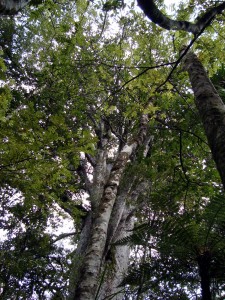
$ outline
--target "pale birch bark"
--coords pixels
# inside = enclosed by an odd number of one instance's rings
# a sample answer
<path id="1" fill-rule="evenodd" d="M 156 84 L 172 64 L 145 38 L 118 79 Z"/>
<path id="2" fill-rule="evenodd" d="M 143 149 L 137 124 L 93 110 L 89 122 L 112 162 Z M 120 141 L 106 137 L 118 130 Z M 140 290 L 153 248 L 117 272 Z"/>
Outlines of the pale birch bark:
<path id="1" fill-rule="evenodd" d="M 78 286 L 73 296 L 70 295 L 69 299 L 85 300 L 86 299 L 90 300 L 95 299 L 96 292 L 97 290 L 99 277 L 102 267 L 102 263 L 104 263 L 104 257 L 105 249 L 108 233 L 108 225 L 117 196 L 119 186 L 126 167 L 132 154 L 137 150 L 138 146 L 142 145 L 145 139 L 148 128 L 148 117 L 143 114 L 140 124 L 140 129 L 137 137 L 123 147 L 119 153 L 110 172 L 109 176 L 103 171 L 104 175 L 104 181 L 101 173 L 101 179 L 95 179 L 95 183 L 100 182 L 96 185 L 99 192 L 94 193 L 94 201 L 97 205 L 92 216 L 92 223 L 90 236 L 87 248 L 83 256 L 83 264 Z M 108 169 L 102 166 L 98 170 L 106 170 Z M 102 184 L 103 186 L 103 192 L 102 189 Z"/>
<path id="2" fill-rule="evenodd" d="M 100 292 L 99 300 L 108 299 L 122 300 L 124 295 L 124 287 L 120 286 L 120 285 L 128 271 L 129 264 L 130 248 L 129 244 L 120 244 L 121 240 L 130 236 L 134 227 L 134 217 L 137 210 L 142 207 L 143 203 L 142 199 L 146 199 L 146 194 L 148 193 L 152 183 L 147 179 L 139 180 L 140 181 L 135 187 L 133 178 L 129 178 L 127 185 L 128 187 L 126 191 L 121 193 L 118 197 L 110 220 L 108 232 L 108 239 L 106 247 L 105 262 L 107 269 L 107 263 L 109 264 L 108 271 L 106 268 L 106 273 L 104 276 L 104 280 Z M 115 223 L 119 220 L 119 223 Z M 119 242 L 119 244 L 115 243 Z"/>
<path id="3" fill-rule="evenodd" d="M 224 187 L 225 189 L 225 106 L 209 78 L 203 66 L 196 55 L 190 51 L 184 58 L 184 67 L 188 72 L 194 93 L 196 106 L 203 123 L 205 131 L 212 154 L 213 158 L 215 162 L 221 178 Z"/>
<path id="4" fill-rule="evenodd" d="M 107 178 L 107 166 L 106 162 L 107 154 L 107 150 L 105 149 L 99 149 L 98 154 L 97 153 L 96 165 L 93 172 L 93 182 L 92 187 L 90 191 L 90 195 L 92 207 L 92 211 L 95 212 L 98 207 L 103 191 Z"/>
<path id="5" fill-rule="evenodd" d="M 25 7 L 31 0 L 0 0 L 0 15 L 12 15 L 18 13 L 18 11 Z"/>
<path id="6" fill-rule="evenodd" d="M 116 300 L 122 300 L 124 295 L 124 288 L 119 286 L 127 272 L 129 264 L 130 245 L 115 245 L 117 246 L 112 246 L 107 254 L 106 260 L 104 264 L 106 269 L 105 271 L 104 278 L 102 286 L 100 286 L 100 290 L 98 299 L 101 300 L 106 299 L 111 297 Z M 129 208 L 126 206 L 123 211 L 123 213 L 121 217 L 120 222 L 117 227 L 117 229 L 111 242 L 112 244 L 130 235 L 134 227 L 134 217 Z"/>
<path id="7" fill-rule="evenodd" d="M 92 165 L 93 169 L 93 177 L 92 184 L 88 183 L 88 190 L 90 195 L 92 208 L 85 220 L 84 226 L 81 233 L 77 249 L 72 262 L 71 270 L 69 281 L 69 293 L 68 300 L 76 299 L 75 296 L 76 287 L 81 279 L 81 273 L 83 269 L 84 262 L 84 257 L 89 243 L 92 225 L 93 218 L 93 214 L 95 214 L 97 208 L 100 200 L 102 196 L 104 187 L 106 181 L 107 173 L 107 167 L 106 163 L 107 151 L 105 148 L 106 140 L 103 140 L 101 146 L 97 151 L 95 163 Z M 83 170 L 85 172 L 85 165 Z"/>

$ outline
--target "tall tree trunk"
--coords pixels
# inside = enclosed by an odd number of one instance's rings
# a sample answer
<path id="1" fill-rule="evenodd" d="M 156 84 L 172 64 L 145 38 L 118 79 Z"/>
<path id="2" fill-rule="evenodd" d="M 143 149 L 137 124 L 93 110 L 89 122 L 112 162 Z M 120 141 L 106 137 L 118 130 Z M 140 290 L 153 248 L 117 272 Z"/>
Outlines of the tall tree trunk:
<path id="1" fill-rule="evenodd" d="M 106 299 L 106 297 L 111 297 L 116 300 L 122 300 L 124 296 L 124 287 L 119 286 L 127 272 L 129 264 L 130 245 L 126 243 L 124 244 L 115 244 L 119 241 L 126 238 L 131 234 L 134 227 L 134 214 L 142 203 L 141 199 L 145 198 L 144 196 L 149 190 L 151 183 L 150 181 L 143 178 L 138 184 L 134 184 L 136 178 L 130 178 L 129 175 L 124 188 L 118 195 L 111 217 L 108 228 L 108 235 L 105 249 L 105 258 L 106 266 L 109 261 L 109 268 L 105 275 L 105 279 L 100 290 L 100 295 L 98 299 Z M 126 202 L 134 204 L 129 206 Z"/>
<path id="2" fill-rule="evenodd" d="M 0 0 L 0 15 L 11 15 L 15 14 L 29 3 L 32 0 Z"/>
<path id="3" fill-rule="evenodd" d="M 130 209 L 127 207 L 125 207 L 113 239 L 111 241 L 111 245 L 108 245 L 107 250 L 105 257 L 104 268 L 105 266 L 105 272 L 102 284 L 100 287 L 98 298 L 100 300 L 106 299 L 106 297 L 111 297 L 116 300 L 122 300 L 124 295 L 124 288 L 119 286 L 126 273 L 128 268 L 130 249 L 130 245 L 114 245 L 112 244 L 126 237 L 130 234 L 133 229 L 134 225 L 134 218 L 132 212 L 130 215 Z"/>
<path id="4" fill-rule="evenodd" d="M 126 204 L 126 200 L 129 189 L 125 189 L 125 193 L 118 194 L 118 188 L 121 192 L 121 180 L 124 175 L 125 169 L 130 160 L 132 154 L 136 152 L 140 145 L 143 145 L 146 140 L 146 135 L 148 128 L 148 117 L 143 114 L 140 124 L 140 129 L 136 138 L 134 138 L 120 150 L 111 169 L 107 167 L 106 158 L 107 146 L 107 142 L 101 141 L 99 153 L 96 164 L 94 168 L 94 175 L 92 187 L 90 190 L 90 195 L 92 206 L 91 225 L 89 229 L 90 235 L 83 234 L 84 240 L 79 242 L 86 247 L 82 254 L 82 258 L 78 255 L 82 263 L 78 278 L 71 276 L 70 291 L 69 299 L 84 300 L 90 300 L 95 299 L 97 293 L 99 299 L 103 299 L 110 294 L 117 293 L 119 291 L 117 287 L 128 267 L 129 247 L 125 246 L 121 246 L 111 247 L 112 242 L 116 242 L 116 238 L 124 237 L 128 230 L 132 230 L 133 226 L 133 221 L 132 214 Z M 111 287 L 110 284 L 110 278 L 107 273 L 107 268 L 110 258 L 112 262 L 114 278 L 111 278 Z M 123 297 L 118 293 L 117 298 L 118 300 Z M 126 186 L 132 187 L 129 181 Z M 76 284 L 75 291 L 73 290 Z M 78 249 L 83 248 L 79 246 Z"/>
<path id="5" fill-rule="evenodd" d="M 203 123 L 205 131 L 212 154 L 213 158 L 215 162 L 221 178 L 224 187 L 225 189 L 225 106 L 209 78 L 204 68 L 201 63 L 197 57 L 194 53 L 190 52 L 184 58 L 184 64 L 185 68 L 188 72 L 194 93 L 195 101 L 198 111 Z"/>
<path id="6" fill-rule="evenodd" d="M 209 251 L 204 251 L 204 253 L 200 254 L 197 258 L 199 270 L 199 273 L 201 281 L 201 286 L 202 300 L 210 300 L 212 299 L 211 295 L 210 286 L 210 271 L 211 255 Z"/>

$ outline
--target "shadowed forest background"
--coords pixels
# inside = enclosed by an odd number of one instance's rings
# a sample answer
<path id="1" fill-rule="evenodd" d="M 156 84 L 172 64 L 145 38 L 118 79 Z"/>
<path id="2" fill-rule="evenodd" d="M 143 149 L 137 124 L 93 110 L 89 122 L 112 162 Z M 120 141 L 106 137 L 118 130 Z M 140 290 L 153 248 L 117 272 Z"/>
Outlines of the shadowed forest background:
<path id="1" fill-rule="evenodd" d="M 139 0 L 98 0 L 88 1 L 80 0 L 0 1 L 0 291 L 0 299 L 7 300 L 11 299 L 126 300 L 176 300 L 200 299 L 204 300 L 225 299 L 225 114 L 225 1 L 183 1 L 166 7 L 163 1 Z"/>

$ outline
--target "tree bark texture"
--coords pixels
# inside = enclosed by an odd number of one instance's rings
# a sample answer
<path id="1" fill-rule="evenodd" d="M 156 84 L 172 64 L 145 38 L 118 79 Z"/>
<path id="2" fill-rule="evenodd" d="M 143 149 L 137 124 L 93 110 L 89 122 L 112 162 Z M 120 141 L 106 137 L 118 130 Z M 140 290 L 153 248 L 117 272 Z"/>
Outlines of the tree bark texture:
<path id="1" fill-rule="evenodd" d="M 194 53 L 190 52 L 184 58 L 184 67 L 188 72 L 194 93 L 195 101 L 198 111 L 203 123 L 205 131 L 212 154 L 213 158 L 215 162 L 221 178 L 224 189 L 225 187 L 225 106 L 209 78 L 204 68 L 201 63 L 197 57 Z"/>
<path id="2" fill-rule="evenodd" d="M 225 2 L 223 2 L 219 5 L 215 7 L 216 6 L 214 6 L 205 12 L 202 16 L 198 16 L 197 19 L 196 23 L 192 23 L 187 21 L 181 20 L 173 20 L 168 17 L 160 11 L 153 0 L 137 0 L 140 7 L 148 18 L 153 22 L 163 28 L 169 30 L 181 30 L 189 32 L 195 34 L 193 35 L 198 35 L 201 31 L 209 25 L 216 16 L 218 14 L 222 13 L 222 12 L 225 8 Z"/>
<path id="3" fill-rule="evenodd" d="M 28 4 L 31 0 L 0 0 L 0 15 L 12 15 L 16 14 L 20 10 Z"/>
<path id="4" fill-rule="evenodd" d="M 147 137 L 148 125 L 148 117 L 143 115 L 140 122 L 140 128 L 137 136 L 125 145 L 118 153 L 114 161 L 112 168 L 107 165 L 107 154 L 108 150 L 107 141 L 103 139 L 99 145 L 99 149 L 93 173 L 93 183 L 90 189 L 90 195 L 92 207 L 90 234 L 83 234 L 84 241 L 82 241 L 82 235 L 80 243 L 86 247 L 78 246 L 78 250 L 82 247 L 82 258 L 78 255 L 83 263 L 80 269 L 77 263 L 80 275 L 78 279 L 71 275 L 70 292 L 69 299 L 83 300 L 102 299 L 111 294 L 117 293 L 117 300 L 122 299 L 122 295 L 117 287 L 128 267 L 129 247 L 125 245 L 121 246 L 111 246 L 115 241 L 128 235 L 134 224 L 132 209 L 126 204 L 126 200 L 132 188 L 132 180 L 126 184 L 125 190 L 121 186 L 121 180 L 132 155 L 136 152 L 140 145 L 144 144 Z M 113 278 L 108 271 L 111 263 Z M 75 291 L 72 289 L 76 285 Z"/>
<path id="5" fill-rule="evenodd" d="M 87 248 L 90 237 L 91 224 L 92 220 L 91 212 L 86 216 L 84 226 L 81 233 L 80 239 L 75 255 L 73 255 L 71 268 L 72 272 L 70 272 L 69 285 L 69 295 L 68 300 L 72 300 L 75 299 L 75 293 L 76 287 L 79 283 L 79 280 L 81 276 L 82 266 L 84 262 L 84 258 L 83 254 L 84 254 Z"/>
<path id="6" fill-rule="evenodd" d="M 108 228 L 108 233 L 107 240 L 105 248 L 105 260 L 107 264 L 109 260 L 109 267 L 107 272 L 102 286 L 100 290 L 100 295 L 99 299 L 105 299 L 106 296 L 110 296 L 117 300 L 122 300 L 124 295 L 124 288 L 119 285 L 123 280 L 128 268 L 129 260 L 130 246 L 126 243 L 121 245 L 116 243 L 121 240 L 128 237 L 132 232 L 134 225 L 134 216 L 133 212 L 138 209 L 137 202 L 141 206 L 141 201 L 139 200 L 144 198 L 146 193 L 148 192 L 151 185 L 150 181 L 146 179 L 137 184 L 134 184 L 135 178 L 128 178 L 129 180 L 125 185 L 124 189 L 120 187 L 120 191 L 122 189 L 118 196 L 112 212 Z M 128 203 L 133 203 L 133 205 L 126 204 L 126 199 Z M 110 260 L 112 260 L 112 264 L 110 264 Z"/>
<path id="7" fill-rule="evenodd" d="M 105 272 L 102 285 L 100 287 L 99 295 L 99 299 L 105 299 L 106 296 L 110 296 L 117 300 L 122 300 L 124 295 L 124 291 L 123 287 L 118 286 L 122 281 L 127 271 L 129 260 L 130 249 L 129 245 L 113 245 L 115 246 L 108 245 L 107 250 L 104 257 L 105 263 Z M 115 232 L 112 240 L 111 241 L 111 245 L 118 241 L 130 235 L 134 226 L 134 218 L 132 214 L 130 214 L 130 210 L 127 206 L 123 209 L 123 213 L 120 219 L 120 223 L 118 224 L 116 232 Z"/>

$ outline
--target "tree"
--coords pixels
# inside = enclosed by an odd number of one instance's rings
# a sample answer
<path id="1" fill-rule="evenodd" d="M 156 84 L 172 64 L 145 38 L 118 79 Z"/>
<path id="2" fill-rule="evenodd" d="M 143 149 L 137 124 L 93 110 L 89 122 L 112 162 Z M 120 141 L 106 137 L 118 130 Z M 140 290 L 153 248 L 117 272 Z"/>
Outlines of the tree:
<path id="1" fill-rule="evenodd" d="M 225 188 L 224 159 L 225 159 L 224 152 L 224 128 L 225 124 L 224 117 L 225 106 L 223 102 L 207 75 L 206 72 L 198 59 L 193 53 L 189 53 L 185 58 L 184 62 L 186 71 L 188 71 L 190 79 L 195 96 L 195 102 L 202 120 L 207 138 L 208 138 L 208 142 L 212 152 L 213 158 L 216 163 L 224 188 Z"/>
<path id="2" fill-rule="evenodd" d="M 202 209 L 191 210 L 187 209 L 179 214 L 168 215 L 163 222 L 159 215 L 159 211 L 155 211 L 148 222 L 137 227 L 134 231 L 133 235 L 119 242 L 124 243 L 129 242 L 138 245 L 146 245 L 147 249 L 144 260 L 140 262 L 136 267 L 132 266 L 129 275 L 124 279 L 124 283 L 130 284 L 133 290 L 137 289 L 140 297 L 142 294 L 146 295 L 148 291 L 160 299 L 166 298 L 172 295 L 179 298 L 185 299 L 189 299 L 189 296 L 194 297 L 198 294 L 199 277 L 200 277 L 201 295 L 201 299 L 212 299 L 217 296 L 221 295 L 221 290 L 223 290 L 224 276 L 224 241 L 223 237 L 224 199 L 224 195 L 218 195 L 212 198 L 210 203 L 204 204 Z M 177 210 L 174 205 L 174 212 Z M 163 204 L 160 209 L 164 209 Z M 143 280 L 141 283 L 138 281 Z"/>
<path id="3" fill-rule="evenodd" d="M 223 147 L 224 143 L 223 133 L 224 125 L 224 111 L 225 107 L 223 101 L 219 96 L 213 85 L 210 81 L 201 63 L 193 53 L 189 53 L 184 59 L 185 69 L 188 71 L 193 90 L 195 95 L 196 105 L 201 116 L 210 147 L 224 186 L 225 188 L 224 161 L 224 151 Z M 153 1 L 138 1 L 139 5 L 145 13 L 152 21 L 160 26 L 169 30 L 184 30 L 192 33 L 196 35 L 200 35 L 208 25 L 209 26 L 213 19 L 224 10 L 225 6 L 224 2 L 217 6 L 209 9 L 206 13 L 199 18 L 195 24 L 184 21 L 173 21 L 161 13 Z M 185 54 L 188 49 L 186 49 Z"/>
<path id="4" fill-rule="evenodd" d="M 103 210 L 109 203 L 109 212 L 105 221 L 109 222 L 110 211 L 113 205 L 109 202 L 111 195 L 115 197 L 119 178 L 123 173 L 130 155 L 136 152 L 138 147 L 145 141 L 146 145 L 150 137 L 145 136 L 148 129 L 146 125 L 147 116 L 140 111 L 138 114 L 141 119 L 140 135 L 136 137 L 135 128 L 140 121 L 130 123 L 129 118 L 129 105 L 133 105 L 127 96 L 119 103 L 117 97 L 114 97 L 107 102 L 107 106 L 101 108 L 101 104 L 110 86 L 108 82 L 112 81 L 114 87 L 114 81 L 119 74 L 117 66 L 114 73 L 104 69 L 101 64 L 97 65 L 98 73 L 103 80 L 98 82 L 101 93 L 99 99 L 99 109 L 94 108 L 95 101 L 91 95 L 96 82 L 96 75 L 88 64 L 82 72 L 74 73 L 75 68 L 81 69 L 82 64 L 87 62 L 81 57 L 85 54 L 92 61 L 95 54 L 91 48 L 91 44 L 86 43 L 80 26 L 80 31 L 75 37 L 69 38 L 70 44 L 80 39 L 73 49 L 69 44 L 65 52 L 65 40 L 61 40 L 61 30 L 56 32 L 53 27 L 53 35 L 59 46 L 38 62 L 43 64 L 43 59 L 51 60 L 49 64 L 44 60 L 45 66 L 39 71 L 29 64 L 28 69 L 34 69 L 29 73 L 36 75 L 28 79 L 35 85 L 35 93 L 28 93 L 22 90 L 20 83 L 21 78 L 16 78 L 18 82 L 18 90 L 14 92 L 16 98 L 22 93 L 21 103 L 15 102 L 16 106 L 25 104 L 27 95 L 33 105 L 26 106 L 16 114 L 14 126 L 18 125 L 18 119 L 22 119 L 24 129 L 28 127 L 32 128 L 31 137 L 28 129 L 22 137 L 27 138 L 29 142 L 26 146 L 28 153 L 34 153 L 31 161 L 31 165 L 35 163 L 36 171 L 40 170 L 36 162 L 42 163 L 43 156 L 48 157 L 49 163 L 43 173 L 43 178 L 31 185 L 26 196 L 26 183 L 30 176 L 35 179 L 35 173 L 31 174 L 25 165 L 20 165 L 25 175 L 23 190 L 22 185 L 23 179 L 21 174 L 19 188 L 26 200 L 29 196 L 35 197 L 32 203 L 40 207 L 42 201 L 52 206 L 51 197 L 67 212 L 73 217 L 77 216 L 75 203 L 68 197 L 62 196 L 67 189 L 71 192 L 75 191 L 75 187 L 85 190 L 91 196 L 93 213 L 86 217 L 86 221 L 81 234 L 80 247 L 84 253 L 88 238 L 85 233 L 89 225 L 90 217 L 96 222 L 104 215 L 97 213 L 98 203 L 104 192 Z M 109 235 L 106 248 L 100 247 L 100 253 L 99 262 L 94 258 L 97 263 L 103 263 L 107 254 L 107 260 L 114 260 L 113 257 L 117 255 L 124 266 L 119 275 L 115 274 L 115 287 L 119 278 L 126 268 L 127 254 L 123 258 L 113 251 L 109 256 L 109 250 L 113 232 L 117 235 L 120 230 L 122 236 L 127 229 L 132 229 L 133 217 L 132 219 L 133 209 L 127 209 L 124 202 L 127 194 L 138 189 L 132 181 L 130 187 L 121 189 L 118 206 L 113 213 L 118 216 L 116 222 L 112 220 L 110 226 L 111 235 Z M 41 184 L 49 175 L 53 176 L 56 165 L 61 166 L 62 178 L 59 174 L 55 176 L 55 183 L 48 181 L 48 188 Z M 68 147 L 76 142 L 76 148 L 85 153 L 85 158 L 80 161 Z M 72 179 L 71 186 L 67 185 L 69 178 L 66 179 L 63 173 L 70 177 L 75 170 L 75 176 L 79 176 L 78 181 Z M 68 83 L 60 83 L 60 78 L 68 67 Z M 82 89 L 79 87 L 82 81 L 86 79 L 87 71 L 89 75 L 89 83 L 86 90 L 85 85 L 81 85 Z M 76 51 L 75 65 L 67 58 Z M 88 48 L 80 54 L 76 52 L 80 47 L 79 43 Z M 89 181 L 88 172 L 92 172 L 94 177 L 92 185 Z M 14 133 L 8 138 L 7 143 L 13 144 Z M 9 183 L 11 188 L 19 185 L 14 177 L 14 182 Z M 27 116 L 32 112 L 33 118 L 31 125 Z M 39 143 L 31 138 L 33 134 L 38 136 Z M 116 153 L 108 157 L 110 148 Z M 13 168 L 17 168 L 15 157 L 15 164 L 11 158 Z M 3 157 L 8 160 L 8 156 L 3 150 Z M 5 162 L 2 167 L 6 171 L 8 166 Z M 33 56 L 27 56 L 27 60 L 33 60 Z M 71 285 L 73 289 L 75 284 L 71 278 Z M 63 64 L 63 69 L 58 69 L 59 64 Z M 116 160 L 114 168 L 109 167 Z M 102 233 L 103 242 L 106 243 L 106 239 Z M 63 29 L 67 29 L 62 19 Z M 44 42 L 48 44 L 49 40 L 41 43 L 44 48 Z M 59 177 L 67 184 L 60 182 Z M 111 177 L 105 182 L 111 172 Z M 70 80 L 78 84 L 71 84 Z M 93 224 L 98 229 L 98 224 Z M 48 27 L 42 27 L 44 31 Z M 103 233 L 107 230 L 103 227 Z M 126 130 L 129 125 L 130 131 Z M 128 252 L 125 247 L 124 253 Z M 55 54 L 57 50 L 57 61 Z M 64 130 L 69 131 L 67 135 Z M 126 142 L 129 136 L 130 141 Z M 94 280 L 98 279 L 94 276 Z"/>
<path id="5" fill-rule="evenodd" d="M 134 227 L 152 217 L 154 210 L 159 224 L 172 219 L 177 227 L 173 216 L 183 210 L 190 215 L 194 210 L 196 216 L 200 213 L 204 197 L 210 199 L 222 189 L 201 126 L 199 116 L 195 108 L 187 76 L 178 67 L 182 55 L 176 59 L 177 51 L 187 37 L 184 33 L 174 36 L 168 35 L 159 27 L 147 22 L 130 5 L 125 8 L 121 5 L 82 2 L 58 3 L 51 1 L 35 7 L 26 7 L 24 14 L 18 17 L 16 22 L 7 18 L 1 19 L 1 42 L 3 58 L 2 62 L 5 84 L 2 88 L 3 108 L 1 122 L 1 194 L 3 203 L 2 220 L 9 218 L 10 222 L 2 222 L 4 230 L 11 232 L 1 246 L 2 264 L 1 292 L 4 297 L 30 298 L 35 295 L 41 299 L 49 293 L 52 298 L 86 299 L 105 298 L 121 299 L 130 290 L 125 284 L 119 285 L 128 269 L 131 244 L 120 244 L 121 239 L 127 240 Z M 57 236 L 48 231 L 48 222 L 57 223 L 51 216 L 53 212 L 59 216 L 64 215 L 74 221 L 74 229 L 70 232 Z M 172 291 L 174 296 L 188 297 L 184 290 L 191 286 L 190 277 L 184 276 L 182 291 L 176 292 L 177 282 L 173 280 L 171 289 L 167 289 L 167 296 Z M 72 242 L 76 251 L 65 254 L 56 241 L 70 235 L 75 237 Z M 218 61 L 213 61 L 209 50 L 203 60 L 211 67 L 213 76 L 219 67 Z M 160 249 L 160 269 L 167 267 L 176 274 L 174 267 Z M 190 42 L 200 48 L 210 40 L 210 33 L 206 32 L 197 43 L 195 36 Z M 129 297 L 140 297 L 147 290 L 142 272 L 137 293 Z M 145 231 L 146 239 L 140 255 L 143 262 L 149 250 L 149 235 Z M 161 285 L 165 282 L 161 277 L 152 291 L 162 295 Z M 223 10 L 220 5 L 206 16 L 210 20 Z M 209 22 L 204 17 L 197 32 L 198 36 Z M 117 32 L 112 32 L 110 23 L 112 19 L 119 24 Z M 83 207 L 83 197 L 88 198 L 88 207 Z M 167 250 L 175 246 L 167 240 Z M 193 267 L 191 276 L 198 274 Z M 185 266 L 180 263 L 180 270 L 185 270 Z M 191 218 L 181 220 L 182 225 Z M 193 285 L 198 288 L 199 284 L 196 280 Z M 178 255 L 175 248 L 173 256 Z M 185 12 L 182 7 L 179 13 Z M 133 261 L 140 263 L 139 259 Z"/>
<path id="6" fill-rule="evenodd" d="M 20 10 L 24 7 L 30 2 L 29 0 L 25 0 L 19 1 L 13 0 L 9 1 L 1 0 L 0 3 L 0 14 L 6 15 L 9 14 L 9 15 L 17 13 Z"/>

